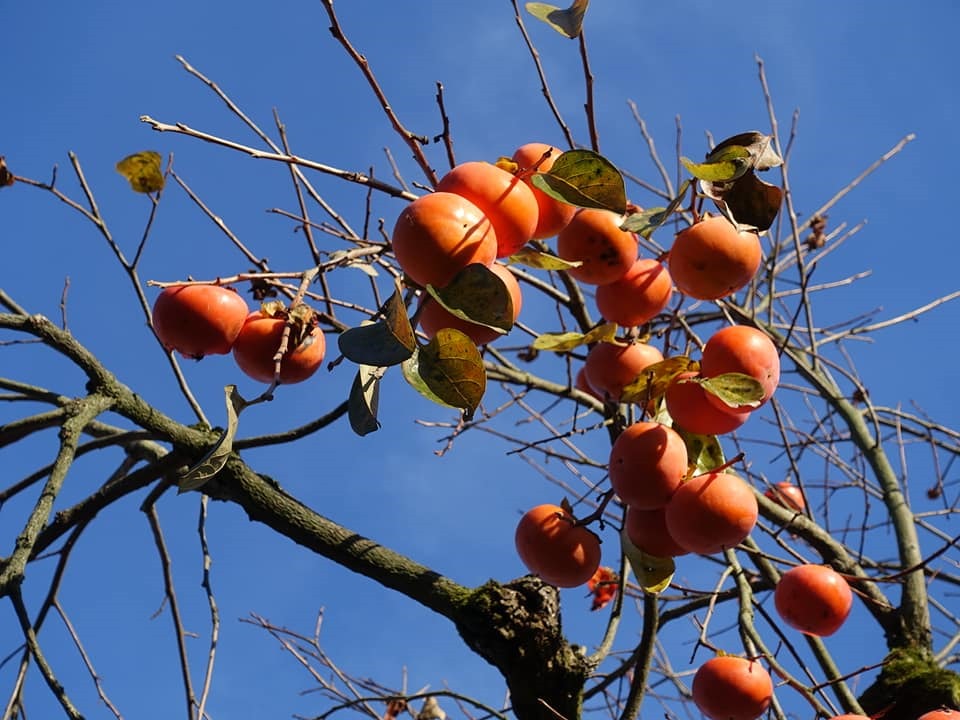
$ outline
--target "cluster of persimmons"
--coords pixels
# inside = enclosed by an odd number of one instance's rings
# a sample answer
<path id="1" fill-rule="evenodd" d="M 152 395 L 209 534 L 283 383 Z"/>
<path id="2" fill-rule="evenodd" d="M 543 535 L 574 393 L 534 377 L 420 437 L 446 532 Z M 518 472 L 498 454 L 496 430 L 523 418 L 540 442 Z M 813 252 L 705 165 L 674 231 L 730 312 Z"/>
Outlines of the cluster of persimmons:
<path id="1" fill-rule="evenodd" d="M 440 180 L 435 192 L 415 200 L 402 211 L 392 234 L 392 245 L 401 268 L 417 285 L 443 286 L 468 264 L 481 263 L 493 269 L 509 289 L 516 319 L 521 303 L 519 284 L 507 268 L 496 260 L 512 256 L 532 239 L 556 238 L 557 256 L 571 264 L 566 270 L 578 282 L 595 286 L 595 303 L 604 320 L 628 328 L 644 325 L 665 310 L 675 290 L 698 300 L 718 300 L 747 286 L 761 266 L 762 250 L 757 232 L 740 229 L 724 215 L 703 218 L 678 233 L 664 257 L 640 257 L 637 236 L 620 228 L 624 217 L 606 209 L 574 208 L 547 196 L 530 182 L 530 171 L 548 171 L 554 159 L 546 145 L 531 144 L 517 150 L 510 163 L 467 162 L 456 167 Z M 720 435 L 736 429 L 775 392 L 780 374 L 779 350 L 763 331 L 747 326 L 730 326 L 715 332 L 704 345 L 701 360 L 677 366 L 661 394 L 646 396 L 645 410 L 655 418 L 628 424 L 612 444 L 608 468 L 612 489 L 626 507 L 624 531 L 629 541 L 647 557 L 662 558 L 694 553 L 713 554 L 734 547 L 747 537 L 758 519 L 758 505 L 751 487 L 727 467 L 697 474 L 688 454 L 685 435 Z M 564 507 L 543 503 L 522 515 L 514 539 L 519 556 L 530 571 L 556 586 L 573 587 L 592 581 L 596 608 L 611 596 L 611 576 L 601 565 L 600 539 Z M 806 634 L 828 635 L 838 630 L 850 611 L 853 596 L 844 578 L 825 565 L 802 565 L 785 573 L 775 591 L 775 606 L 786 622 Z M 772 683 L 766 670 L 755 660 L 722 654 L 704 663 L 694 677 L 693 698 L 706 717 L 751 720 L 763 714 L 772 699 Z M 597 342 L 589 352 L 578 379 L 578 387 L 608 404 L 624 401 L 623 392 L 666 358 L 652 345 L 635 342 Z M 495 339 L 499 333 L 454 315 L 425 295 L 419 325 L 430 337 L 441 328 L 455 327 L 481 345 Z M 732 403 L 704 382 L 734 373 L 754 379 L 759 391 L 748 404 Z M 772 488 L 772 498 L 801 512 L 803 499 L 794 486 Z"/>
<path id="2" fill-rule="evenodd" d="M 611 210 L 575 207 L 545 193 L 531 181 L 535 174 L 548 172 L 561 152 L 542 143 L 529 143 L 498 163 L 464 162 L 441 177 L 434 191 L 409 203 L 396 219 L 390 245 L 409 286 L 444 288 L 468 265 L 485 265 L 504 285 L 515 322 L 523 301 L 517 278 L 503 262 L 533 241 L 556 237 L 556 254 L 573 280 L 595 287 L 596 308 L 606 321 L 627 329 L 643 326 L 666 309 L 675 292 L 703 302 L 725 298 L 749 284 L 761 266 L 762 250 L 758 234 L 722 214 L 703 217 L 676 234 L 670 249 L 659 257 L 641 257 L 637 236 L 621 227 L 624 217 Z M 688 450 L 690 438 L 721 435 L 739 428 L 755 409 L 771 398 L 780 381 L 779 349 L 761 329 L 736 324 L 717 331 L 704 343 L 700 360 L 665 358 L 656 347 L 633 339 L 593 343 L 577 378 L 577 387 L 610 407 L 632 402 L 641 407 L 640 419 L 624 427 L 611 446 L 608 469 L 612 491 L 625 507 L 624 540 L 647 559 L 675 558 L 689 553 L 714 554 L 735 547 L 749 535 L 758 519 L 758 504 L 751 486 L 725 465 L 702 471 Z M 194 358 L 231 352 L 242 371 L 261 382 L 295 383 L 310 377 L 323 361 L 325 342 L 312 312 L 268 302 L 252 313 L 235 290 L 217 285 L 188 283 L 165 288 L 154 303 L 154 331 L 166 348 Z M 566 507 L 544 503 L 524 513 L 514 534 L 518 554 L 529 570 L 555 586 L 576 587 L 603 575 L 604 598 L 609 599 L 616 578 L 601 567 L 600 539 Z M 784 573 L 774 592 L 776 609 L 789 625 L 811 635 L 830 635 L 840 627 L 850 611 L 853 596 L 844 578 L 825 565 L 802 565 Z M 764 713 L 772 698 L 772 683 L 766 670 L 756 660 L 722 654 L 701 665 L 693 681 L 693 698 L 706 717 L 751 720 Z M 425 290 L 413 319 L 429 339 L 446 327 L 461 331 L 479 346 L 494 341 L 503 331 L 452 312 Z M 805 509 L 803 494 L 792 484 L 779 484 L 767 492 L 771 498 L 799 513 Z M 747 400 L 722 391 L 725 380 L 745 378 L 749 381 Z M 637 387 L 645 376 L 659 378 L 638 398 Z"/>
<path id="3" fill-rule="evenodd" d="M 200 359 L 208 355 L 231 353 L 239 368 L 250 377 L 260 382 L 271 383 L 275 379 L 276 358 L 286 335 L 285 348 L 279 370 L 279 382 L 286 384 L 302 382 L 314 374 L 322 364 L 326 349 L 324 335 L 317 325 L 314 312 L 304 305 L 289 312 L 278 302 L 271 300 L 252 312 L 240 294 L 231 287 L 213 284 L 198 283 L 166 286 L 155 300 L 152 316 L 153 326 L 158 338 L 167 350 L 176 351 L 189 358 Z"/>

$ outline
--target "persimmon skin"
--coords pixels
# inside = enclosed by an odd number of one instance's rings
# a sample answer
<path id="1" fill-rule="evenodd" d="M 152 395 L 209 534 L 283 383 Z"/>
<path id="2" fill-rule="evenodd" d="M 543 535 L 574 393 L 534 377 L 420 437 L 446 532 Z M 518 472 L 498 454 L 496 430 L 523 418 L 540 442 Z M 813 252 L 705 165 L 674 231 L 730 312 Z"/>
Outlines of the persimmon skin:
<path id="1" fill-rule="evenodd" d="M 648 555 L 662 558 L 686 555 L 690 552 L 679 545 L 669 532 L 666 524 L 665 507 L 647 510 L 628 507 L 625 519 L 626 534 L 631 543 Z"/>
<path id="2" fill-rule="evenodd" d="M 917 720 L 960 720 L 960 710 L 947 708 L 942 708 L 930 711 L 920 716 Z"/>
<path id="3" fill-rule="evenodd" d="M 616 323 L 622 327 L 631 327 L 641 325 L 650 321 L 666 308 L 673 294 L 673 284 L 668 271 L 660 262 L 651 258 L 639 258 L 619 280 L 598 287 L 595 294 L 596 303 L 601 315 L 607 320 Z"/>
<path id="4" fill-rule="evenodd" d="M 624 346 L 601 342 L 596 344 L 588 353 L 584 366 L 584 371 L 588 382 L 601 399 L 619 402 L 624 388 L 635 380 L 643 370 L 655 363 L 663 360 L 662 354 L 656 347 L 643 343 L 634 343 Z"/>
<path id="5" fill-rule="evenodd" d="M 472 201 L 492 223 L 497 240 L 497 257 L 505 257 L 515 253 L 532 238 L 536 229 L 539 212 L 537 200 L 531 188 L 519 178 L 495 165 L 480 161 L 470 161 L 459 164 L 442 177 L 436 187 L 437 191 L 453 193 Z"/>
<path id="6" fill-rule="evenodd" d="M 850 587 L 842 576 L 827 565 L 807 564 L 795 567 L 783 574 L 774 591 L 775 606 L 780 616 L 788 625 L 806 634 L 824 637 L 834 634 L 845 622 L 851 610 L 853 597 Z"/>
<path id="7" fill-rule="evenodd" d="M 665 506 L 686 475 L 688 460 L 686 445 L 678 433 L 667 426 L 654 422 L 639 421 L 630 425 L 621 432 L 612 445 L 609 457 L 608 470 L 612 487 L 622 501 L 632 508 L 643 509 L 653 509 Z"/>
<path id="8" fill-rule="evenodd" d="M 452 314 L 441 305 L 433 300 L 427 301 L 424 297 L 425 303 L 419 317 L 419 326 L 429 338 L 433 338 L 441 328 L 452 328 L 462 331 L 478 346 L 487 344 L 503 336 L 495 330 L 486 326 L 464 320 Z M 522 307 L 522 292 L 516 277 L 503 264 L 495 263 L 490 266 L 490 270 L 498 275 L 503 281 L 510 293 L 513 307 L 513 320 L 516 321 Z"/>
<path id="9" fill-rule="evenodd" d="M 740 410 L 728 407 L 723 411 L 708 400 L 710 394 L 697 383 L 681 381 L 696 377 L 697 373 L 689 371 L 678 375 L 668 387 L 664 396 L 668 412 L 675 422 L 683 429 L 700 435 L 718 435 L 728 433 L 742 426 L 751 414 L 750 409 Z"/>
<path id="10" fill-rule="evenodd" d="M 669 252 L 668 264 L 670 273 L 677 288 L 687 296 L 702 300 L 715 300 L 729 295 L 739 290 L 751 281 L 759 268 L 762 258 L 762 248 L 757 234 L 753 232 L 739 232 L 724 216 L 714 216 L 702 220 L 678 233 Z"/>
<path id="11" fill-rule="evenodd" d="M 489 220 L 475 204 L 459 195 L 443 192 L 435 192 L 421 197 L 408 204 L 399 215 L 392 234 L 392 245 L 397 261 L 405 273 L 415 282 L 424 286 L 428 284 L 443 288 L 461 269 L 474 262 L 489 266 L 495 261 L 497 250 L 497 236 Z"/>
<path id="12" fill-rule="evenodd" d="M 775 392 L 780 380 L 780 361 L 776 346 L 765 332 L 749 326 L 733 325 L 718 330 L 707 341 L 703 350 L 701 362 L 701 374 L 706 377 L 715 377 L 722 374 L 736 372 L 751 376 L 763 386 L 764 395 L 760 401 L 761 405 L 769 400 Z M 727 412 L 736 410 L 714 395 L 707 393 L 708 401 L 716 407 Z"/>
<path id="13" fill-rule="evenodd" d="M 585 584 L 594 574 L 600 565 L 601 555 L 599 538 L 585 527 L 576 525 L 575 520 L 558 505 L 542 504 L 527 511 L 518 524 L 515 534 L 515 545 L 521 560 L 531 573 L 538 575 L 545 582 L 564 588 L 576 587 Z"/>
<path id="14" fill-rule="evenodd" d="M 592 387 L 587 379 L 585 366 L 581 366 L 575 375 L 574 387 L 588 394 L 603 403 L 603 397 Z"/>
<path id="15" fill-rule="evenodd" d="M 735 656 L 718 656 L 707 661 L 696 671 L 692 685 L 692 697 L 699 710 L 711 720 L 755 720 L 765 712 L 772 700 L 773 686 L 769 674 L 758 662 Z"/>
<path id="16" fill-rule="evenodd" d="M 781 505 L 797 512 L 803 512 L 806 506 L 803 493 L 799 487 L 787 481 L 781 481 L 765 491 L 764 495 L 775 502 Z"/>
<path id="17" fill-rule="evenodd" d="M 737 475 L 729 472 L 710 472 L 695 477 L 682 483 L 666 505 L 665 514 L 666 524 L 670 534 L 677 543 L 692 553 L 713 554 L 735 546 L 744 540 L 752 530 L 758 519 L 758 504 L 750 486 Z"/>
<path id="18" fill-rule="evenodd" d="M 153 326 L 159 340 L 168 351 L 176 351 L 185 357 L 199 359 L 207 355 L 229 353 L 249 313 L 247 302 L 234 290 L 223 285 L 197 285 L 168 286 L 159 294 L 154 303 L 152 315 Z"/>
<path id="19" fill-rule="evenodd" d="M 623 216 L 607 210 L 584 208 L 577 211 L 572 220 L 557 236 L 558 255 L 565 260 L 583 262 L 580 266 L 567 270 L 570 276 L 581 282 L 598 286 L 613 282 L 623 277 L 637 259 L 638 247 L 636 236 L 619 228 Z"/>
<path id="20" fill-rule="evenodd" d="M 270 317 L 255 311 L 249 315 L 233 347 L 233 357 L 239 368 L 252 379 L 265 383 L 272 383 L 274 378 L 274 357 L 280 345 L 286 320 L 279 317 Z M 282 358 L 279 378 L 280 384 L 293 384 L 305 381 L 315 373 L 322 364 L 326 347 L 325 338 L 320 328 L 314 328 L 310 335 L 297 347 L 288 349 Z"/>
<path id="21" fill-rule="evenodd" d="M 545 143 L 531 142 L 522 146 L 515 151 L 511 159 L 519 165 L 518 175 L 531 188 L 538 205 L 538 222 L 533 234 L 533 239 L 544 239 L 556 236 L 564 228 L 569 224 L 577 210 L 575 206 L 555 200 L 531 184 L 532 173 L 527 172 L 536 165 L 536 172 L 548 172 L 562 151 Z M 537 165 L 537 164 L 548 150 L 552 154 Z"/>

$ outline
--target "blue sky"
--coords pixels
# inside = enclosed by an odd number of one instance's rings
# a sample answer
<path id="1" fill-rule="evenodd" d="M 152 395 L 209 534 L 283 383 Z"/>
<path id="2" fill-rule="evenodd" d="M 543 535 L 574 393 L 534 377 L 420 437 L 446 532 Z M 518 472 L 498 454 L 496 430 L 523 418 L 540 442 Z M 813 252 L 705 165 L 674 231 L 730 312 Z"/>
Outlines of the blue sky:
<path id="1" fill-rule="evenodd" d="M 817 281 L 838 280 L 869 268 L 871 277 L 825 297 L 817 312 L 824 325 L 882 307 L 880 318 L 895 315 L 957 289 L 951 171 L 958 152 L 958 8 L 948 0 L 925 2 L 914 13 L 895 3 L 696 2 L 657 4 L 594 1 L 586 22 L 603 152 L 620 166 L 651 181 L 658 180 L 626 102 L 634 100 L 670 169 L 679 117 L 684 155 L 701 157 L 707 130 L 718 139 L 748 129 L 770 130 L 754 57 L 763 58 L 782 131 L 799 109 L 798 135 L 791 158 L 794 201 L 804 213 L 820 205 L 910 132 L 918 138 L 830 212 L 830 223 L 868 224 L 817 269 Z M 272 107 L 280 111 L 295 153 L 330 165 L 390 176 L 382 148 L 389 147 L 407 177 L 420 179 L 356 68 L 331 37 L 319 2 L 236 3 L 17 3 L 0 0 L 6 62 L 0 64 L 0 152 L 15 173 L 45 181 L 56 164 L 60 188 L 80 199 L 66 154 L 75 151 L 120 246 L 132 253 L 145 224 L 149 201 L 130 192 L 113 163 L 130 152 L 148 148 L 174 154 L 176 170 L 226 222 L 277 269 L 300 270 L 309 262 L 290 224 L 265 209 L 296 209 L 286 169 L 151 129 L 137 120 L 142 113 L 255 145 L 256 141 L 211 93 L 173 60 L 177 53 L 219 84 L 273 136 Z M 504 691 L 496 672 L 466 651 L 446 621 L 248 523 L 237 509 L 213 504 L 210 521 L 215 586 L 224 626 L 209 710 L 214 718 L 311 716 L 322 709 L 307 675 L 263 633 L 237 621 L 251 612 L 308 632 L 318 608 L 325 607 L 324 648 L 350 672 L 397 686 L 406 667 L 410 688 L 450 686 L 499 705 Z M 421 400 L 395 377 L 384 388 L 381 431 L 360 440 L 342 423 L 289 449 L 251 451 L 246 458 L 320 511 L 468 585 L 523 574 L 511 546 L 518 512 L 559 494 L 537 472 L 483 433 L 468 434 L 443 458 L 434 457 L 439 433 L 414 424 L 415 418 L 449 422 L 451 415 Z M 493 159 L 530 140 L 561 142 L 507 3 L 388 3 L 356 0 L 336 5 L 345 30 L 370 62 L 402 120 L 418 133 L 439 133 L 435 82 L 443 82 L 458 160 Z M 17 187 L 0 192 L 0 240 L 5 252 L 0 285 L 30 311 L 59 318 L 60 295 L 69 276 L 69 326 L 121 379 L 171 415 L 190 421 L 124 275 L 100 235 L 67 208 L 33 188 Z M 166 718 L 183 711 L 168 616 L 151 617 L 162 603 L 160 576 L 148 529 L 135 498 L 105 512 L 82 541 L 62 597 L 112 698 L 129 717 Z M 955 303 L 850 349 L 874 400 L 889 405 L 914 401 L 948 425 L 960 425 L 954 392 L 946 392 L 960 311 Z M 234 274 L 248 267 L 182 192 L 170 186 L 140 270 L 144 278 L 161 280 Z M 196 537 L 197 498 L 169 496 L 159 505 L 192 629 L 195 672 L 201 669 L 207 630 Z M 352 375 L 346 364 L 243 415 L 242 436 L 293 426 L 336 405 L 346 395 Z M 527 19 L 556 98 L 577 139 L 585 143 L 582 78 L 576 44 Z M 83 380 L 35 346 L 0 347 L 0 373 L 80 394 Z M 107 717 L 58 622 L 52 617 L 41 640 L 89 718 Z M 212 420 L 222 419 L 222 385 L 236 381 L 247 395 L 258 390 L 223 357 L 185 366 L 191 384 Z M 8 479 L 25 476 L 56 447 L 49 434 L 1 451 Z M 321 194 L 357 226 L 366 200 L 363 190 L 328 176 L 311 176 Z M 588 613 L 580 591 L 568 591 L 564 617 L 574 641 L 597 642 L 603 618 Z M 117 457 L 78 462 L 62 502 L 78 499 L 102 481 Z M 27 502 L 19 499 L 0 509 L 0 555 L 8 553 Z M 846 669 L 872 663 L 882 648 L 856 625 L 840 631 L 866 646 Z M 35 673 L 27 686 L 33 717 L 53 716 L 48 693 Z M 17 634 L 8 605 L 0 609 L 0 658 L 14 648 Z M 32 565 L 26 586 L 34 608 L 52 561 Z M 687 668 L 692 629 L 676 625 L 677 667 Z M 373 212 L 389 226 L 402 204 L 377 196 Z M 0 696 L 4 699 L 15 669 L 0 667 Z M 436 167 L 444 167 L 442 149 L 426 149 Z M 654 199 L 633 186 L 633 200 L 646 205 Z M 0 406 L 0 424 L 17 409 Z"/>

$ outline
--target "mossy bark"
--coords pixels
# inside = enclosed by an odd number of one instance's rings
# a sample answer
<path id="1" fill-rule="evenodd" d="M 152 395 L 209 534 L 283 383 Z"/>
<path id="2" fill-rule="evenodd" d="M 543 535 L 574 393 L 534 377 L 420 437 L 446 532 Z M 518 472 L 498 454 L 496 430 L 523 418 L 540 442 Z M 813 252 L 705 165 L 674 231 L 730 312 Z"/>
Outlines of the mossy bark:
<path id="1" fill-rule="evenodd" d="M 883 720 L 915 720 L 926 712 L 943 707 L 960 710 L 960 674 L 941 668 L 927 651 L 918 649 L 896 649 L 887 656 L 884 667 L 876 681 L 863 694 L 859 699 L 864 712 L 873 717 L 882 715 Z"/>
<path id="2" fill-rule="evenodd" d="M 569 720 L 577 720 L 581 715 L 582 693 L 589 671 L 585 653 L 565 640 L 561 625 L 559 595 L 556 589 L 530 575 L 503 585 L 491 581 L 475 590 L 456 614 L 457 629 L 467 645 L 501 672 L 509 688 L 513 713 L 520 720 L 557 720 L 558 715 Z"/>

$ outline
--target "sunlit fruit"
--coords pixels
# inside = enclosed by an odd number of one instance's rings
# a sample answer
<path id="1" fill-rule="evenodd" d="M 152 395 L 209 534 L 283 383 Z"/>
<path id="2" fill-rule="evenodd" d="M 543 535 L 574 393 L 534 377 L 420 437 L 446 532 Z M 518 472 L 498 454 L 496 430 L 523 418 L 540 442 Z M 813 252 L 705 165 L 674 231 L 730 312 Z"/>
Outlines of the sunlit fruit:
<path id="1" fill-rule="evenodd" d="M 736 474 L 729 472 L 710 472 L 692 478 L 681 484 L 666 505 L 665 518 L 670 534 L 678 544 L 693 553 L 712 554 L 736 546 L 748 536 L 758 520 L 758 504 L 750 486 Z"/>
<path id="2" fill-rule="evenodd" d="M 420 327 L 428 337 L 432 338 L 440 328 L 453 328 L 461 331 L 471 338 L 476 345 L 484 345 L 496 339 L 502 335 L 492 328 L 465 320 L 453 314 L 433 299 L 425 303 L 419 318 Z M 515 276 L 503 264 L 495 263 L 489 267 L 504 283 L 511 296 L 513 311 L 513 320 L 516 321 L 522 306 L 522 295 L 520 286 Z"/>
<path id="3" fill-rule="evenodd" d="M 773 686 L 769 674 L 759 662 L 736 656 L 719 656 L 706 661 L 695 673 L 692 685 L 692 697 L 699 710 L 711 720 L 755 720 L 765 712 L 772 700 Z"/>
<path id="4" fill-rule="evenodd" d="M 575 388 L 584 392 L 602 402 L 603 398 L 590 384 L 586 377 L 585 366 L 581 366 L 577 372 L 575 377 L 574 386 Z"/>
<path id="5" fill-rule="evenodd" d="M 603 318 L 624 327 L 638 326 L 648 322 L 665 309 L 670 300 L 673 290 L 673 284 L 667 269 L 657 260 L 649 258 L 641 258 L 636 260 L 624 276 L 614 282 L 599 286 L 596 291 L 596 304 Z"/>
<path id="6" fill-rule="evenodd" d="M 618 587 L 618 577 L 612 568 L 600 566 L 587 583 L 587 587 L 592 596 L 591 609 L 593 611 L 603 609 L 609 602 L 615 598 Z"/>
<path id="7" fill-rule="evenodd" d="M 799 487 L 787 481 L 781 481 L 765 491 L 764 495 L 774 501 L 783 506 L 801 513 L 806 506 L 803 493 Z"/>
<path id="8" fill-rule="evenodd" d="M 548 172 L 562 151 L 545 143 L 533 142 L 522 146 L 513 153 L 512 160 L 519 165 L 518 174 L 531 188 L 538 204 L 538 223 L 533 235 L 534 239 L 543 239 L 555 236 L 570 222 L 577 210 L 575 206 L 556 200 L 530 184 L 532 175 L 529 171 L 535 166 L 538 172 Z M 548 150 L 551 154 L 540 162 Z"/>
<path id="9" fill-rule="evenodd" d="M 780 361 L 776 346 L 764 332 L 749 326 L 736 325 L 723 328 L 714 333 L 707 341 L 703 350 L 701 362 L 701 374 L 707 378 L 734 372 L 746 374 L 757 380 L 763 388 L 764 393 L 760 403 L 764 403 L 772 396 L 778 385 L 780 377 Z M 717 407 L 726 411 L 733 409 L 718 397 L 708 393 L 708 400 Z"/>
<path id="10" fill-rule="evenodd" d="M 628 507 L 625 520 L 626 533 L 631 543 L 646 554 L 661 558 L 670 557 L 675 557 L 688 554 L 687 550 L 674 540 L 666 525 L 665 507 L 648 510 L 644 510 Z"/>
<path id="11" fill-rule="evenodd" d="M 624 503 L 631 507 L 641 509 L 652 509 L 665 506 L 686 475 L 688 459 L 686 446 L 679 434 L 667 426 L 654 422 L 639 421 L 627 426 L 612 444 L 609 460 L 608 470 L 612 487 Z"/>
<path id="12" fill-rule="evenodd" d="M 589 351 L 584 365 L 584 369 L 587 380 L 596 393 L 604 399 L 619 401 L 625 387 L 634 381 L 649 366 L 664 359 L 662 354 L 656 347 L 640 342 L 624 345 L 618 345 L 602 342 L 597 344 Z"/>
<path id="13" fill-rule="evenodd" d="M 678 375 L 667 388 L 664 396 L 668 412 L 678 426 L 690 432 L 703 435 L 716 435 L 728 433 L 744 424 L 749 417 L 750 409 L 740 410 L 728 407 L 723 411 L 708 400 L 709 393 L 697 383 L 689 381 L 699 376 L 696 372 L 688 371 Z"/>
<path id="14" fill-rule="evenodd" d="M 714 216 L 700 221 L 678 233 L 669 252 L 669 272 L 677 288 L 690 297 L 703 300 L 714 300 L 730 295 L 749 283 L 758 270 L 762 257 L 762 249 L 758 235 L 751 231 L 739 232 L 724 216 Z"/>
<path id="15" fill-rule="evenodd" d="M 470 161 L 459 164 L 443 176 L 435 187 L 437 191 L 454 193 L 468 199 L 486 215 L 494 229 L 498 243 L 497 257 L 505 257 L 516 252 L 533 237 L 538 221 L 538 203 L 530 187 L 519 178 L 495 165 L 480 161 Z"/>
<path id="16" fill-rule="evenodd" d="M 805 564 L 793 568 L 782 575 L 774 591 L 775 606 L 782 619 L 790 626 L 804 633 L 819 636 L 830 636 L 843 625 L 851 610 L 853 597 L 850 587 L 841 575 L 827 565 Z"/>
<path id="17" fill-rule="evenodd" d="M 600 564 L 601 554 L 599 538 L 587 528 L 576 524 L 576 520 L 558 505 L 544 504 L 530 509 L 521 519 L 516 529 L 515 544 L 519 557 L 530 572 L 537 575 L 546 582 L 561 587 L 574 587 L 584 584 L 593 576 Z"/>
<path id="18" fill-rule="evenodd" d="M 586 284 L 599 285 L 613 282 L 623 277 L 637 259 L 638 247 L 635 235 L 620 229 L 622 216 L 607 210 L 585 208 L 578 211 L 570 222 L 557 236 L 558 255 L 566 261 L 581 261 L 581 265 L 567 271 L 574 278 Z"/>
<path id="19" fill-rule="evenodd" d="M 408 204 L 401 212 L 395 224 L 392 236 L 392 246 L 398 262 L 405 273 L 415 282 L 421 285 L 445 286 L 460 270 L 472 263 L 492 264 L 497 254 L 497 237 L 489 220 L 477 206 L 462 196 L 453 193 L 435 192 L 421 197 Z"/>
<path id="20" fill-rule="evenodd" d="M 249 315 L 233 346 L 233 357 L 239 368 L 251 378 L 264 383 L 272 383 L 275 375 L 275 358 L 281 343 L 285 321 L 282 317 L 270 317 L 258 311 Z M 279 379 L 282 384 L 299 383 L 311 377 L 321 366 L 325 353 L 325 339 L 321 330 L 316 326 L 298 345 L 292 337 L 281 361 Z"/>
<path id="21" fill-rule="evenodd" d="M 225 286 L 199 284 L 166 287 L 158 296 L 153 307 L 152 318 L 153 326 L 159 340 L 167 350 L 180 352 L 185 357 L 198 359 L 211 354 L 225 354 L 229 352 L 246 319 L 249 309 L 246 302 L 235 290 Z"/>
<path id="22" fill-rule="evenodd" d="M 920 716 L 917 720 L 960 720 L 960 710 L 947 708 L 942 708 L 930 711 Z"/>

